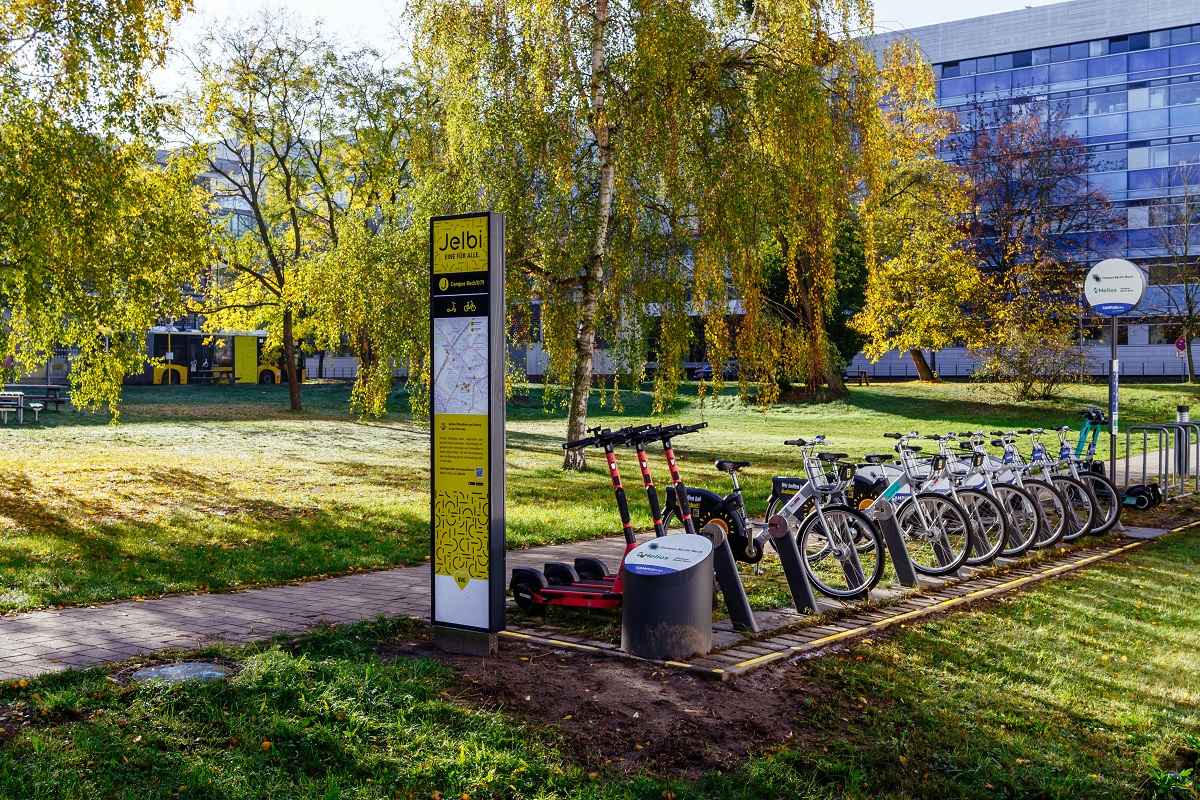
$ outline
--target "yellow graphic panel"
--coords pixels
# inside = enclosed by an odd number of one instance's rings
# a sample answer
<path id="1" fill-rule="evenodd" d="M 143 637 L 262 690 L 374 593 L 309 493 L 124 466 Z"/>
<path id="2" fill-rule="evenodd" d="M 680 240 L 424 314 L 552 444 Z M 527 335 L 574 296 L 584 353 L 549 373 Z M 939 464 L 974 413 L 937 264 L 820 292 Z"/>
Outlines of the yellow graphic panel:
<path id="1" fill-rule="evenodd" d="M 453 578 L 461 590 L 471 579 L 488 580 L 490 511 L 488 491 L 488 416 L 478 414 L 435 414 L 433 419 L 434 451 L 434 480 L 436 491 L 434 502 L 434 573 Z"/>
<path id="2" fill-rule="evenodd" d="M 435 275 L 468 272 L 480 272 L 488 270 L 488 218 L 483 216 L 468 218 L 434 220 L 432 227 L 432 271 Z"/>

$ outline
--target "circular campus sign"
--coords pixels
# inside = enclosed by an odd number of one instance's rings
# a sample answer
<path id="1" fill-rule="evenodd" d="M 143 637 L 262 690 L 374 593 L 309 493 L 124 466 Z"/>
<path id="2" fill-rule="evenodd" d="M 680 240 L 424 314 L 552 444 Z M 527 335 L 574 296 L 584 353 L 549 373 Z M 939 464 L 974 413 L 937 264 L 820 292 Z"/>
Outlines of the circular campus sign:
<path id="1" fill-rule="evenodd" d="M 1085 296 L 1088 302 L 1096 312 L 1110 316 L 1115 316 L 1127 313 L 1137 306 L 1143 298 L 1146 287 L 1145 275 L 1139 267 L 1127 260 L 1114 258 L 1101 261 L 1090 269 L 1085 280 Z"/>
<path id="2" fill-rule="evenodd" d="M 703 562 L 713 551 L 713 545 L 707 538 L 693 534 L 676 534 L 656 538 L 637 546 L 626 555 L 624 563 L 626 570 L 641 575 L 663 575 L 679 572 Z"/>

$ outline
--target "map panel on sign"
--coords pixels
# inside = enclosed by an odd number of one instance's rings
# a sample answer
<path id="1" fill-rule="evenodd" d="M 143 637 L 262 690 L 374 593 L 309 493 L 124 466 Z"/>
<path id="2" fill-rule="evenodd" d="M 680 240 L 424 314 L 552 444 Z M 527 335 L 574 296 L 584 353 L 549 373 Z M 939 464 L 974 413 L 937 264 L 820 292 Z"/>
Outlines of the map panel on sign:
<path id="1" fill-rule="evenodd" d="M 456 317 L 434 319 L 433 354 L 434 379 L 433 414 L 476 414 L 485 415 L 489 413 L 489 398 L 488 321 L 486 317 Z"/>

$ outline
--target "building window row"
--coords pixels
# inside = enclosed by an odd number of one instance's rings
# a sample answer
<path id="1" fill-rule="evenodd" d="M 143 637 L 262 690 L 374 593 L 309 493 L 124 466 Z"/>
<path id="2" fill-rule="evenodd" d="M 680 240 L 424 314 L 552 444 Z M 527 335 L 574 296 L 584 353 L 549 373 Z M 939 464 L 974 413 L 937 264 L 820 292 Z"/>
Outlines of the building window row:
<path id="1" fill-rule="evenodd" d="M 1200 25 L 1151 32 L 1127 35 L 1038 49 L 1018 51 L 991 56 L 945 62 L 934 66 L 937 78 L 953 78 L 1039 66 L 1049 66 L 1113 55 L 1130 54 L 1130 70 L 1159 68 L 1141 64 L 1157 63 L 1157 59 L 1141 58 L 1141 51 L 1185 45 L 1200 41 Z M 1125 64 L 1124 58 L 1097 66 L 1097 70 L 1116 70 L 1116 64 Z M 1126 71 L 1123 65 L 1119 71 Z M 1161 66 L 1169 66 L 1165 61 Z M 1084 77 L 1088 77 L 1086 67 Z"/>

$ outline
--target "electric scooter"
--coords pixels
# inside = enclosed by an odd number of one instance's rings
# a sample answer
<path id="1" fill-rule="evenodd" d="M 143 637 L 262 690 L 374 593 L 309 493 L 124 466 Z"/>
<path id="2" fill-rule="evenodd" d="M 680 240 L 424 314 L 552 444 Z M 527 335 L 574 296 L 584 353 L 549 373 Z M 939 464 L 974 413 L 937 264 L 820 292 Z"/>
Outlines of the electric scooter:
<path id="1" fill-rule="evenodd" d="M 514 568 L 510 582 L 510 590 L 519 609 L 535 615 L 543 615 L 549 605 L 561 605 L 570 607 L 612 609 L 621 604 L 623 585 L 623 567 L 614 575 L 610 575 L 606 565 L 598 559 L 576 558 L 574 566 L 559 562 L 546 563 L 544 572 L 528 568 Z M 652 426 L 642 425 L 613 431 L 601 428 L 589 429 L 590 437 L 563 444 L 564 449 L 576 449 L 584 447 L 601 447 L 604 451 L 622 524 L 626 554 L 636 546 L 627 499 L 619 473 L 614 448 L 626 442 L 628 438 L 648 430 Z"/>

